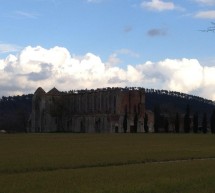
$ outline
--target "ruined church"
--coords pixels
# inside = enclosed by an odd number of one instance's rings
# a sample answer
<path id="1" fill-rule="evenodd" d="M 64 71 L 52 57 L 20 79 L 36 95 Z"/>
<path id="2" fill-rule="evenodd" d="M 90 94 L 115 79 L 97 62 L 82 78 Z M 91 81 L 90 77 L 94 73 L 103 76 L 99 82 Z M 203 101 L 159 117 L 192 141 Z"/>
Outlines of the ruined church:
<path id="1" fill-rule="evenodd" d="M 65 132 L 88 133 L 95 133 L 132 132 L 144 132 L 145 99 L 145 90 L 142 88 L 107 88 L 92 90 L 81 90 L 77 91 L 61 92 L 54 88 L 47 92 L 46 92 L 40 87 L 35 91 L 32 102 L 32 111 L 28 131 L 31 132 Z"/>

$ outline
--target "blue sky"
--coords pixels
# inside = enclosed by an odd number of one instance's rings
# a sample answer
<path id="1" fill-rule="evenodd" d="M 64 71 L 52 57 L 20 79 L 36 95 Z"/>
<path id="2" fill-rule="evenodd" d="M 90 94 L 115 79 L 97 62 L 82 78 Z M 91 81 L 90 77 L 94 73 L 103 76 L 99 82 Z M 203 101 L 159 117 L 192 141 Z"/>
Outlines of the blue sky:
<path id="1" fill-rule="evenodd" d="M 200 32 L 211 26 L 211 22 L 215 21 L 215 0 L 177 0 L 173 1 L 167 0 L 21 0 L 17 1 L 7 0 L 0 0 L 0 21 L 1 25 L 0 36 L 0 70 L 3 75 L 0 79 L 0 95 L 9 95 L 33 92 L 39 86 L 43 85 L 47 90 L 54 86 L 60 87 L 61 90 L 66 90 L 82 88 L 93 88 L 107 86 L 140 86 L 171 90 L 176 90 L 198 95 L 215 100 L 215 80 L 212 75 L 215 71 L 215 61 L 214 48 L 215 34 L 211 32 Z"/>

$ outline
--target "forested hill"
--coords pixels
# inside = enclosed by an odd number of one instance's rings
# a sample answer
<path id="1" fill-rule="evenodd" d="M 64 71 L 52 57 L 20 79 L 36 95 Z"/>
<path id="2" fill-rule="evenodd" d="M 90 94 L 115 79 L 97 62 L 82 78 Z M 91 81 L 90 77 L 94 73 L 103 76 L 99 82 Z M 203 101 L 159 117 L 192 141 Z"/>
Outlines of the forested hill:
<path id="1" fill-rule="evenodd" d="M 145 89 L 146 93 L 146 109 L 153 111 L 155 106 L 159 105 L 161 110 L 165 113 L 185 112 L 187 104 L 190 104 L 191 113 L 193 112 L 206 113 L 210 115 L 215 107 L 214 103 L 210 100 L 204 99 L 200 97 L 186 94 L 177 92 L 162 90 L 149 89 Z M 25 132 L 31 111 L 32 101 L 33 94 L 27 94 L 29 95 L 2 97 L 0 100 L 0 130 L 5 130 L 9 132 Z"/>
<path id="2" fill-rule="evenodd" d="M 0 130 L 5 130 L 8 132 L 25 132 L 27 127 L 28 120 L 31 112 L 32 100 L 33 94 L 29 94 L 27 95 L 17 96 L 13 96 L 5 97 L 3 96 L 0 100 Z"/>
<path id="3" fill-rule="evenodd" d="M 161 109 L 161 110 L 166 111 L 164 110 L 175 112 L 177 111 L 182 113 L 185 112 L 186 106 L 189 105 L 191 110 L 191 113 L 199 112 L 200 113 L 204 113 L 211 114 L 215 107 L 215 103 L 211 100 L 206 99 L 196 96 L 178 92 L 173 91 L 161 90 L 149 89 L 145 89 L 146 95 L 146 109 L 151 110 L 153 111 L 155 106 L 159 105 Z"/>

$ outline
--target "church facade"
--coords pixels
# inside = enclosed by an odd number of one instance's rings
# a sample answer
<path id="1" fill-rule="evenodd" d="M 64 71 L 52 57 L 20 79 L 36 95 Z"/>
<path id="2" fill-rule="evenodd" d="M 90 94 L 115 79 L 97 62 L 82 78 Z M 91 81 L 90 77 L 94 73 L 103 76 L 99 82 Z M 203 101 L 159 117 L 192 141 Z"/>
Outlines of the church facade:
<path id="1" fill-rule="evenodd" d="M 145 99 L 145 92 L 143 88 L 108 88 L 92 90 L 85 90 L 65 92 L 61 92 L 54 88 L 48 92 L 46 92 L 40 87 L 35 91 L 32 102 L 32 111 L 28 131 L 31 132 L 65 132 L 88 133 L 97 133 L 130 132 L 144 132 Z"/>

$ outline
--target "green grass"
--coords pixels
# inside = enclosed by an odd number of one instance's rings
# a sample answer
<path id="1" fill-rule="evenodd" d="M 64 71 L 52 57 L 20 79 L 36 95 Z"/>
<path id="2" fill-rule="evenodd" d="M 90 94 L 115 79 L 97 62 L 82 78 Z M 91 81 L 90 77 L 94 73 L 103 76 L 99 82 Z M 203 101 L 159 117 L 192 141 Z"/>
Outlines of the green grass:
<path id="1" fill-rule="evenodd" d="M 21 193 L 38 192 L 43 193 L 50 192 L 63 193 L 102 192 L 107 193 L 111 192 L 116 193 L 126 192 L 143 193 L 151 193 L 155 192 L 162 193 L 175 192 L 191 193 L 197 192 L 212 193 L 215 189 L 215 160 L 211 159 L 205 160 L 196 160 L 193 158 L 215 158 L 215 136 L 210 134 L 206 135 L 197 135 L 189 134 L 187 135 L 165 134 L 82 134 L 22 134 L 18 135 L 0 135 L 0 193 Z M 190 161 L 168 162 L 159 162 L 169 160 L 186 160 Z"/>

